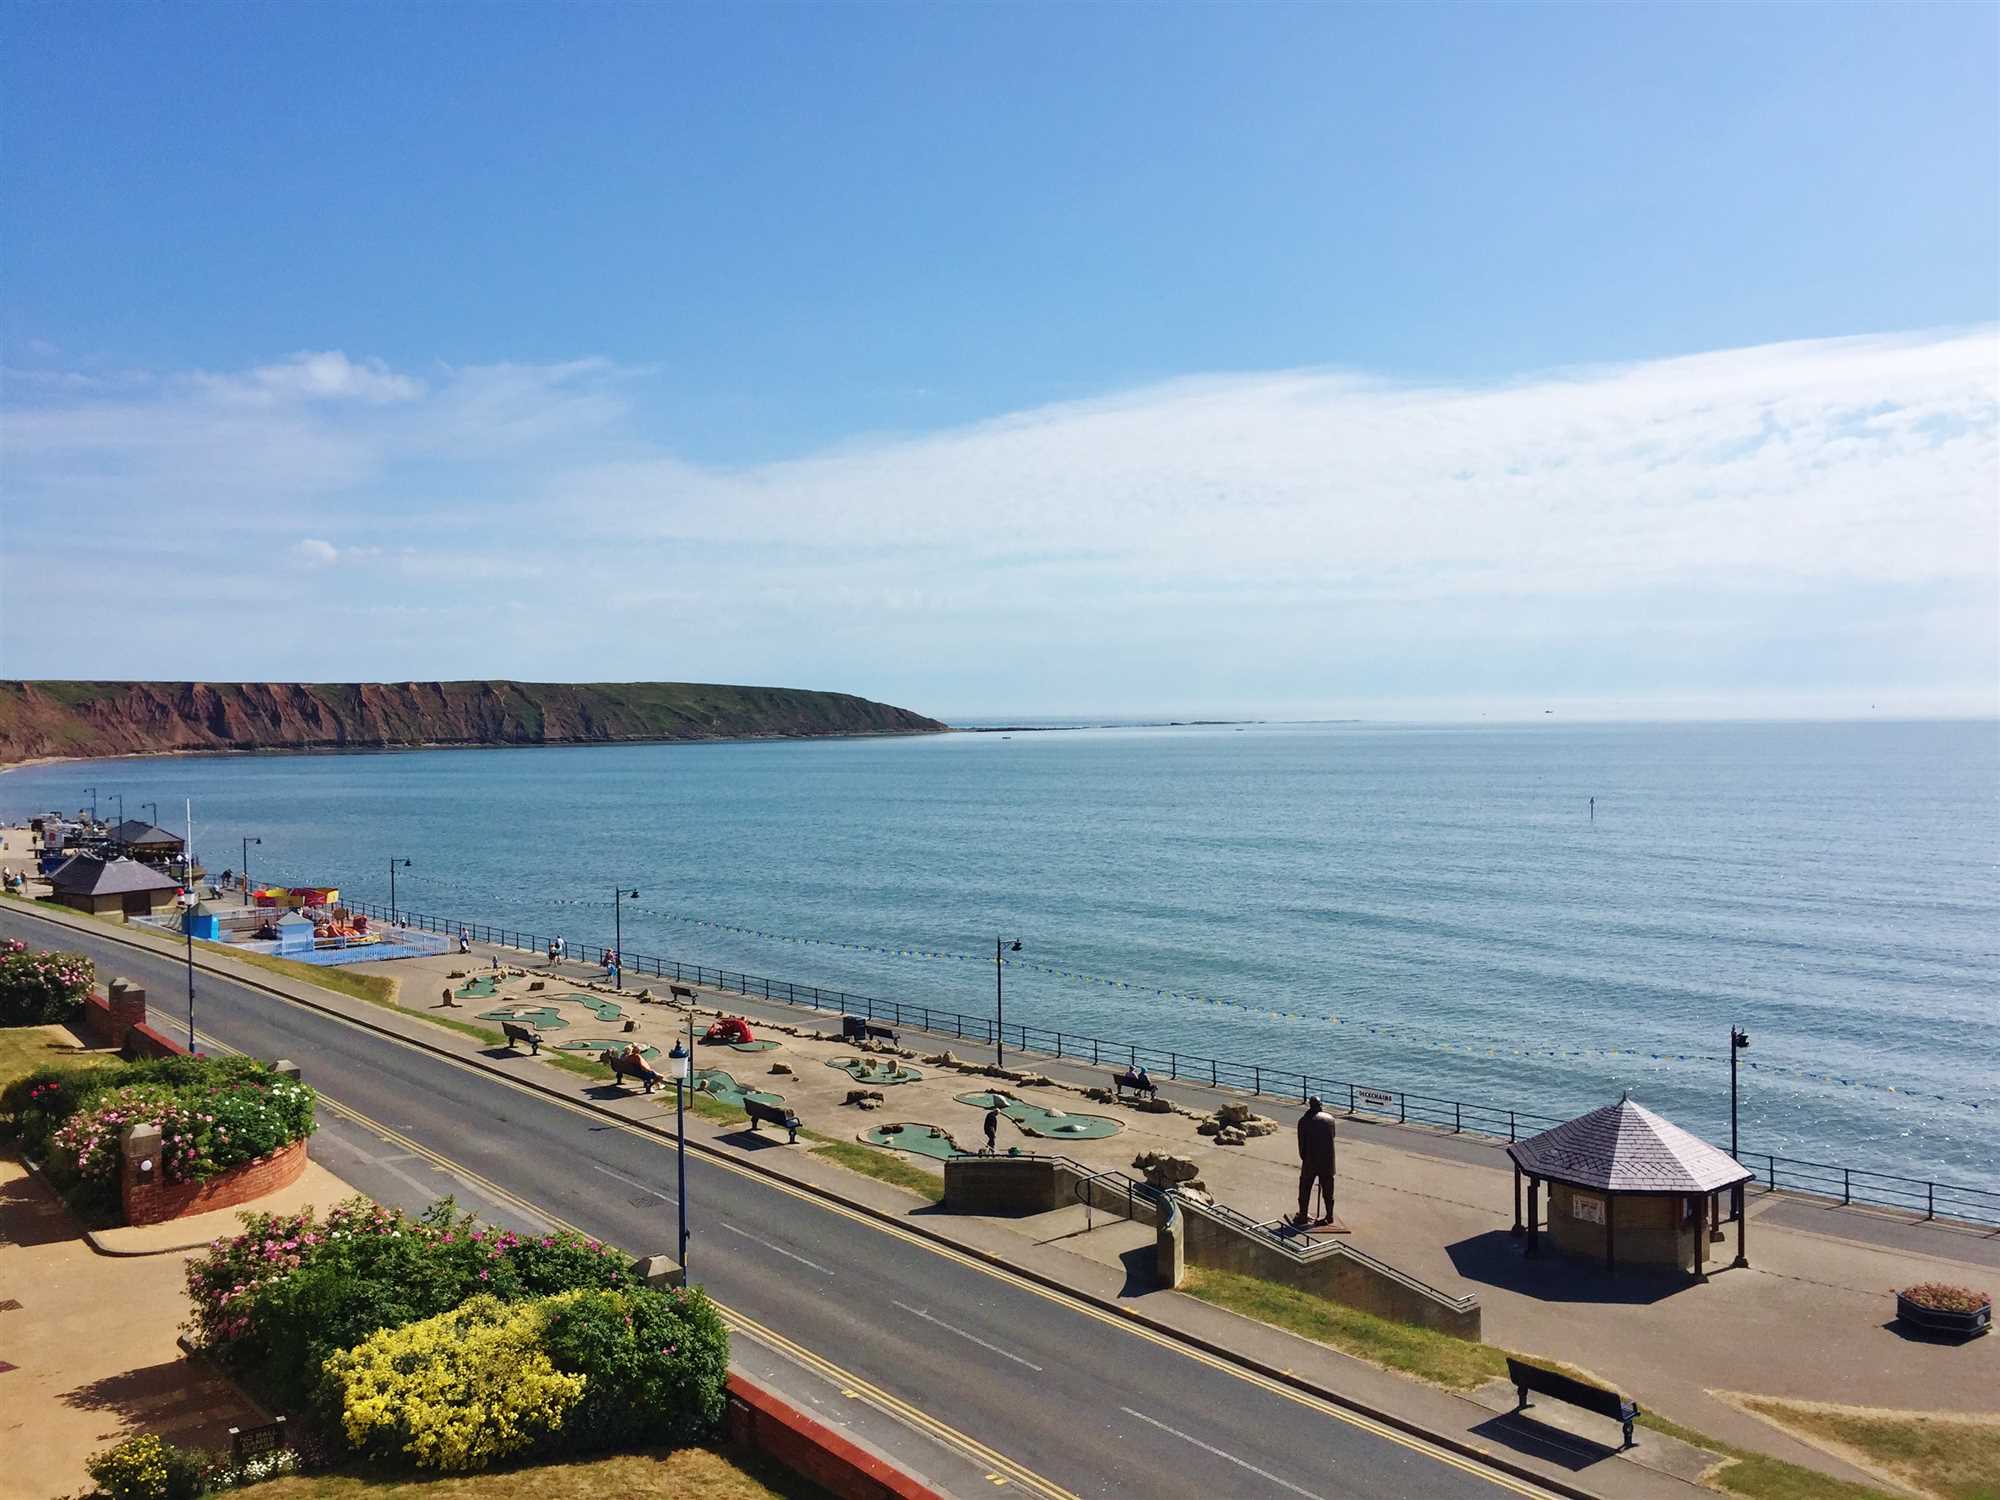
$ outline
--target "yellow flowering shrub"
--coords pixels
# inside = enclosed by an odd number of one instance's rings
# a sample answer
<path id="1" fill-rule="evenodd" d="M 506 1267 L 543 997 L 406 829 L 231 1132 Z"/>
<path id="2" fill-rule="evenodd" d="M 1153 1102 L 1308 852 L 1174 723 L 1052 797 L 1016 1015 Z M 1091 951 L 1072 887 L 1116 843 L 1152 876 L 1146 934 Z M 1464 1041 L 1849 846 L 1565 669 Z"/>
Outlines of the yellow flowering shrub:
<path id="1" fill-rule="evenodd" d="M 561 1373 L 541 1347 L 547 1309 L 538 1303 L 506 1303 L 484 1294 L 469 1299 L 451 1312 L 374 1334 L 351 1349 L 331 1355 L 324 1368 L 345 1435 L 356 1448 L 377 1456 L 404 1455 L 420 1467 L 450 1471 L 480 1469 L 495 1459 L 525 1449 L 559 1431 L 568 1412 L 581 1398 L 587 1382 L 582 1375 Z"/>

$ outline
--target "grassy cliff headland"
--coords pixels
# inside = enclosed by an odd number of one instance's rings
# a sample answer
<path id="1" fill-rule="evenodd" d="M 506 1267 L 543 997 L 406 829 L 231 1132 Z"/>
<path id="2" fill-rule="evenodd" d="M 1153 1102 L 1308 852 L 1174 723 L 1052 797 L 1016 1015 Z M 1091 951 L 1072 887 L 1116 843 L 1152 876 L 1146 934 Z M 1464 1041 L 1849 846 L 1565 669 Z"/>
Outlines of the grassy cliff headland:
<path id="1" fill-rule="evenodd" d="M 544 745 L 918 733 L 941 731 L 946 725 L 904 709 L 847 694 L 794 689 L 666 682 L 559 684 L 488 681 L 327 684 L 0 680 L 0 765 L 41 758 L 222 751 L 375 749 L 422 746 Z"/>

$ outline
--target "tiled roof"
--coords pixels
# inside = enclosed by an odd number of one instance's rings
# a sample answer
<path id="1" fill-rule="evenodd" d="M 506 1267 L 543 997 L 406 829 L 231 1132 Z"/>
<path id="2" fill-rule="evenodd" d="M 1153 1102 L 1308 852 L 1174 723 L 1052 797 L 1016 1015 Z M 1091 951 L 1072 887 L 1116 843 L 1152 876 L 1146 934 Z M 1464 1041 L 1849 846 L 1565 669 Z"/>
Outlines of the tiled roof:
<path id="1" fill-rule="evenodd" d="M 1578 1186 L 1613 1192 L 1703 1193 L 1730 1186 L 1754 1175 L 1725 1153 L 1632 1101 L 1629 1096 L 1507 1148 L 1524 1172 Z"/>
<path id="2" fill-rule="evenodd" d="M 178 847 L 182 842 L 181 837 L 156 825 L 135 819 L 121 823 L 111 830 L 110 837 L 115 842 L 126 846 L 140 845 L 145 846 L 170 844 Z"/>
<path id="3" fill-rule="evenodd" d="M 67 894 L 111 895 L 179 888 L 178 882 L 143 864 L 123 858 L 106 861 L 87 855 L 77 855 L 53 872 L 50 878 L 53 890 Z"/>

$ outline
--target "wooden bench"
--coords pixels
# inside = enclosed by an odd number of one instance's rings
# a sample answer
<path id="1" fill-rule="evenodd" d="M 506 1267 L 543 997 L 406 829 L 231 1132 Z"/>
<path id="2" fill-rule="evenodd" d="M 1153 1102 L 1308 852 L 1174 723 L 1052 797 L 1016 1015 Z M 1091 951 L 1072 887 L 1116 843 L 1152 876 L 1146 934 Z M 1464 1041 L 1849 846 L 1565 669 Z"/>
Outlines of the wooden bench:
<path id="1" fill-rule="evenodd" d="M 1510 1357 L 1507 1361 L 1509 1380 L 1516 1387 L 1518 1400 L 1516 1412 L 1530 1407 L 1528 1393 L 1532 1391 L 1618 1421 L 1622 1424 L 1626 1449 L 1634 1445 L 1633 1425 L 1640 1412 L 1639 1406 L 1616 1392 L 1563 1374 L 1525 1363 Z"/>
<path id="2" fill-rule="evenodd" d="M 842 1016 L 842 1039 L 846 1041 L 882 1040 L 900 1045 L 900 1037 L 892 1027 L 856 1016 Z"/>
<path id="3" fill-rule="evenodd" d="M 508 1046 L 527 1045 L 533 1055 L 538 1055 L 543 1038 L 533 1028 L 510 1021 L 503 1021 L 502 1027 Z"/>
<path id="4" fill-rule="evenodd" d="M 755 1098 L 745 1097 L 744 1106 L 753 1132 L 758 1130 L 760 1122 L 772 1123 L 788 1130 L 788 1143 L 795 1143 L 801 1123 L 795 1112 L 786 1106 L 769 1104 Z"/>
<path id="5" fill-rule="evenodd" d="M 669 984 L 670 999 L 683 1000 L 691 1004 L 695 1003 L 697 999 L 696 993 L 691 987 L 680 984 Z"/>
<path id="6" fill-rule="evenodd" d="M 1141 1094 L 1154 1099 L 1158 1098 L 1158 1086 L 1148 1077 L 1142 1082 L 1137 1075 L 1127 1072 L 1113 1076 L 1114 1096 L 1121 1100 L 1126 1093 Z"/>
<path id="7" fill-rule="evenodd" d="M 645 1092 L 650 1094 L 663 1079 L 663 1075 L 653 1069 L 641 1059 L 628 1059 L 623 1054 L 606 1050 L 600 1053 L 600 1060 L 614 1072 L 614 1082 L 622 1083 L 628 1076 L 639 1080 L 643 1083 Z"/>

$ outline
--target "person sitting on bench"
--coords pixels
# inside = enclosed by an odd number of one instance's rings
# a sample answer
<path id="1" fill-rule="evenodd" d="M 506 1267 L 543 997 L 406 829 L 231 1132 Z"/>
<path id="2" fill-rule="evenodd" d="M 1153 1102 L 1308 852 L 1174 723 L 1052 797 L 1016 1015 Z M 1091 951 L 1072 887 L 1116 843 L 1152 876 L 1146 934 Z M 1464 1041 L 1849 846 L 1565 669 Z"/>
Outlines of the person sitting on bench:
<path id="1" fill-rule="evenodd" d="M 615 1074 L 621 1077 L 629 1075 L 639 1078 L 644 1084 L 646 1092 L 650 1093 L 663 1079 L 663 1075 L 648 1064 L 638 1044 L 634 1042 L 621 1052 L 613 1051 L 605 1053 L 605 1061 L 612 1067 Z"/>
<path id="2" fill-rule="evenodd" d="M 1117 1092 L 1127 1092 L 1142 1093 L 1152 1097 L 1157 1097 L 1157 1085 L 1153 1083 L 1143 1065 L 1135 1070 L 1128 1070 L 1116 1079 Z"/>

